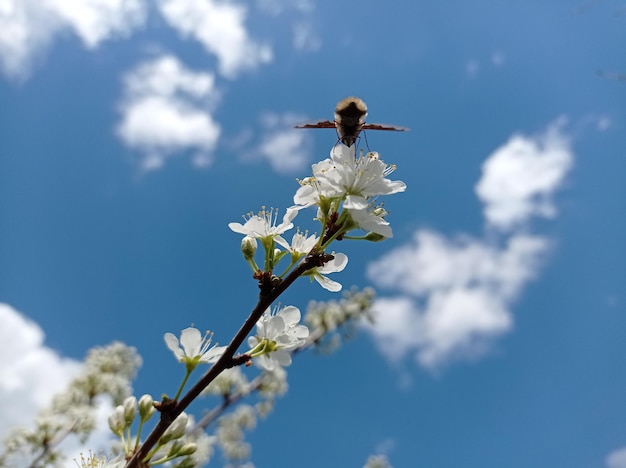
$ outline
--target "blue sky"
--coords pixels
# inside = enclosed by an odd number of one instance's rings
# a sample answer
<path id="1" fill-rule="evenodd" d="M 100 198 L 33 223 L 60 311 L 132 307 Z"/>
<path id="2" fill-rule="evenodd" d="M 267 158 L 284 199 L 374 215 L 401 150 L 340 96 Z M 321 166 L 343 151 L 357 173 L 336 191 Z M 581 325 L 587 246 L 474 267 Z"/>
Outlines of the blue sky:
<path id="1" fill-rule="evenodd" d="M 410 126 L 407 134 L 368 133 L 369 146 L 398 169 L 391 177 L 406 182 L 408 191 L 385 200 L 395 237 L 377 245 L 338 244 L 350 259 L 347 270 L 334 276 L 344 287 L 373 285 L 378 290 L 378 324 L 361 332 L 332 356 L 303 355 L 289 369 L 290 390 L 271 417 L 250 434 L 253 462 L 260 467 L 362 466 L 370 453 L 384 453 L 395 467 L 626 467 L 625 279 L 626 275 L 625 155 L 626 85 L 616 74 L 626 73 L 624 4 L 618 1 L 332 2 L 265 0 L 256 2 L 96 0 L 78 2 L 8 0 L 0 6 L 0 298 L 4 326 L 0 331 L 0 394 L 7 409 L 0 412 L 0 431 L 29 419 L 55 388 L 61 388 L 89 347 L 120 340 L 137 348 L 145 360 L 135 385 L 136 393 L 173 393 L 180 369 L 164 345 L 162 335 L 194 324 L 225 344 L 256 301 L 257 289 L 239 253 L 240 238 L 226 226 L 263 205 L 286 208 L 311 164 L 326 157 L 336 138 L 332 131 L 290 129 L 297 122 L 331 118 L 335 103 L 349 95 L 361 96 L 369 106 L 369 121 Z M 334 297 L 304 279 L 282 301 L 305 309 L 309 300 Z M 295 223 L 313 230 L 310 214 L 298 216 Z"/>

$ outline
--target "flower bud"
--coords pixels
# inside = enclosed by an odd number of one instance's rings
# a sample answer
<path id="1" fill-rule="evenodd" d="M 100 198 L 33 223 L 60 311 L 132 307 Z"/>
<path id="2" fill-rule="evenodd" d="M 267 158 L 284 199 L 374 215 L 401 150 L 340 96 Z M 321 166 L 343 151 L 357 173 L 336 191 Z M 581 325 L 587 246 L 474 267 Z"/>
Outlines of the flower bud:
<path id="1" fill-rule="evenodd" d="M 181 457 L 190 455 L 196 452 L 197 450 L 197 444 L 195 443 L 187 443 L 180 448 L 177 453 L 177 456 Z"/>
<path id="2" fill-rule="evenodd" d="M 135 417 L 137 408 L 137 402 L 136 397 L 130 396 L 124 400 L 123 404 L 125 421 L 127 425 L 130 425 L 133 421 Z"/>
<path id="3" fill-rule="evenodd" d="M 164 444 L 172 440 L 178 439 L 184 435 L 185 431 L 188 421 L 188 417 L 186 413 L 181 413 L 172 423 L 166 430 L 163 435 L 160 439 L 160 443 Z"/>
<path id="4" fill-rule="evenodd" d="M 126 423 L 124 413 L 124 407 L 120 405 L 116 407 L 113 413 L 109 416 L 108 421 L 109 426 L 112 432 L 116 435 L 121 437 L 126 427 Z"/>
<path id="5" fill-rule="evenodd" d="M 257 249 L 257 242 L 255 238 L 249 236 L 245 236 L 242 240 L 241 245 L 241 250 L 245 259 L 248 261 L 253 259 Z"/>
<path id="6" fill-rule="evenodd" d="M 140 417 L 142 422 L 149 420 L 156 410 L 155 410 L 152 397 L 148 394 L 144 394 L 139 401 L 139 409 Z"/>

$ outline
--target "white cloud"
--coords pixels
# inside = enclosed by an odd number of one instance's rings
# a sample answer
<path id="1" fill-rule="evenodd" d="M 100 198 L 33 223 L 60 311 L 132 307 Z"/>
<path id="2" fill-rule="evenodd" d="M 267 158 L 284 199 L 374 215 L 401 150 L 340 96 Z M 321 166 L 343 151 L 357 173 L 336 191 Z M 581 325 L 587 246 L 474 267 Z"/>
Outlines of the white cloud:
<path id="1" fill-rule="evenodd" d="M 88 48 L 93 48 L 103 41 L 119 35 L 123 37 L 127 36 L 137 27 L 143 25 L 146 14 L 146 8 L 143 0 L 85 0 L 70 2 L 66 0 L 48 0 L 43 4 L 48 3 L 51 9 L 67 24 L 71 26 L 74 31 Z"/>
<path id="2" fill-rule="evenodd" d="M 475 189 L 478 196 L 485 205 L 484 212 L 487 222 L 494 227 L 503 230 L 508 230 L 527 222 L 531 216 L 540 216 L 552 219 L 556 214 L 556 209 L 552 201 L 552 194 L 561 185 L 566 174 L 573 164 L 573 157 L 568 139 L 561 130 L 562 123 L 557 121 L 549 127 L 545 133 L 536 138 L 515 135 L 504 145 L 496 150 L 483 165 L 483 175 Z"/>
<path id="3" fill-rule="evenodd" d="M 259 145 L 256 154 L 262 158 L 267 160 L 275 171 L 282 173 L 294 173 L 305 168 L 310 158 L 311 140 L 307 133 L 293 129 L 294 123 L 302 121 L 302 117 L 297 115 L 288 113 L 283 114 L 267 113 L 262 116 L 262 125 L 264 129 L 264 135 Z"/>
<path id="4" fill-rule="evenodd" d="M 532 277 L 530 272 L 536 267 L 532 259 L 536 253 L 546 248 L 546 242 L 541 238 L 522 235 L 512 237 L 504 248 L 489 244 L 485 241 L 463 237 L 453 240 L 449 240 L 434 231 L 420 230 L 415 233 L 413 242 L 397 248 L 378 261 L 371 263 L 367 273 L 379 286 L 395 288 L 406 294 L 417 296 L 428 294 L 432 291 L 449 290 L 459 288 L 483 287 L 508 300 L 514 298 L 523 284 Z"/>
<path id="5" fill-rule="evenodd" d="M 5 74 L 14 78 L 23 78 L 27 76 L 36 60 L 42 56 L 45 51 L 57 37 L 68 31 L 72 32 L 78 36 L 86 47 L 93 49 L 106 40 L 127 35 L 145 22 L 146 8 L 143 0 L 82 0 L 78 2 L 70 2 L 66 0 L 3 0 L 0 4 L 0 67 Z"/>
<path id="6" fill-rule="evenodd" d="M 121 105 L 122 119 L 117 128 L 118 135 L 126 145 L 142 152 L 141 165 L 144 170 L 152 170 L 160 168 L 168 158 L 185 151 L 193 151 L 192 161 L 197 166 L 208 166 L 212 160 L 212 153 L 217 143 L 220 133 L 220 128 L 209 112 L 218 100 L 213 74 L 202 72 L 195 72 L 185 68 L 174 56 L 164 55 L 152 61 L 142 64 L 125 77 L 125 96 Z"/>
<path id="7" fill-rule="evenodd" d="M 275 17 L 281 15 L 280 20 L 276 19 L 271 20 L 275 22 L 280 21 L 281 24 L 287 24 L 291 23 L 292 38 L 292 44 L 295 50 L 309 52 L 318 50 L 322 46 L 322 41 L 313 24 L 311 14 L 316 7 L 312 0 L 258 0 L 254 4 L 260 11 Z"/>
<path id="8" fill-rule="evenodd" d="M 375 326 L 366 326 L 382 353 L 394 362 L 408 355 L 413 356 L 421 366 L 433 369 L 457 358 L 482 356 L 494 339 L 511 330 L 514 322 L 511 306 L 528 282 L 537 276 L 550 243 L 545 237 L 528 234 L 526 224 L 531 216 L 555 215 L 556 211 L 549 196 L 562 182 L 565 174 L 572 164 L 573 157 L 565 137 L 557 125 L 552 125 L 545 134 L 534 140 L 517 136 L 492 154 L 484 164 L 484 174 L 476 189 L 485 204 L 486 224 L 509 229 L 477 239 L 466 235 L 449 238 L 440 233 L 423 229 L 416 231 L 411 241 L 392 250 L 380 259 L 369 264 L 366 275 L 378 286 L 396 291 L 398 296 L 377 299 L 374 309 L 379 317 Z"/>
<path id="9" fill-rule="evenodd" d="M 382 352 L 393 361 L 412 353 L 422 366 L 433 368 L 452 358 L 462 355 L 472 356 L 481 353 L 491 339 L 510 330 L 513 320 L 509 307 L 524 285 L 536 275 L 541 254 L 545 252 L 548 244 L 544 239 L 520 234 L 510 238 L 505 246 L 500 247 L 467 237 L 450 240 L 435 232 L 421 230 L 416 232 L 412 243 L 397 248 L 381 259 L 368 265 L 367 276 L 379 286 L 397 289 L 405 295 L 390 299 L 379 299 L 375 306 L 379 319 L 374 327 L 368 327 Z"/>
<path id="10" fill-rule="evenodd" d="M 240 160 L 246 163 L 268 163 L 273 170 L 282 174 L 294 174 L 307 169 L 313 148 L 313 139 L 309 133 L 294 128 L 295 124 L 307 120 L 303 115 L 287 112 L 282 113 L 266 112 L 260 116 L 260 132 L 247 128 L 241 130 L 236 136 L 227 139 L 226 145 L 234 152 L 238 154 Z"/>
<path id="11" fill-rule="evenodd" d="M 605 463 L 607 468 L 626 468 L 626 447 L 615 450 L 606 457 Z"/>
<path id="12" fill-rule="evenodd" d="M 29 320 L 9 305 L 0 303 L 0 344 L 0 399 L 3 403 L 3 409 L 0 415 L 0 439 L 4 438 L 8 430 L 18 425 L 30 425 L 38 411 L 49 404 L 54 394 L 64 389 L 71 378 L 75 376 L 81 365 L 76 361 L 61 357 L 58 353 L 44 345 L 44 333 L 37 324 Z"/>
<path id="13" fill-rule="evenodd" d="M 377 346 L 386 357 L 396 362 L 418 346 L 419 326 L 416 321 L 416 313 L 413 300 L 406 296 L 398 296 L 394 298 L 381 298 L 377 299 L 373 308 L 375 312 L 376 322 L 371 326 L 368 322 L 363 325 L 375 338 Z M 375 267 L 370 265 L 368 275 L 376 274 Z"/>
<path id="14" fill-rule="evenodd" d="M 159 3 L 159 8 L 166 21 L 184 37 L 191 37 L 201 43 L 207 51 L 215 55 L 218 60 L 218 70 L 226 77 L 233 78 L 242 71 L 249 69 L 253 69 L 262 64 L 272 60 L 272 50 L 268 45 L 257 42 L 250 38 L 245 25 L 247 10 L 244 6 L 229 2 L 222 2 L 214 0 L 164 0 Z"/>
<path id="15" fill-rule="evenodd" d="M 13 428 L 20 427 L 33 428 L 35 419 L 40 410 L 48 406 L 56 394 L 65 390 L 70 381 L 81 369 L 82 363 L 75 360 L 61 357 L 56 351 L 44 345 L 44 333 L 38 325 L 7 304 L 0 303 L 0 371 L 0 399 L 3 403 L 3 408 L 0 414 L 0 440 L 4 439 Z M 80 441 L 73 435 L 62 442 L 61 450 L 68 455 L 65 460 L 69 466 L 80 453 L 90 449 L 96 452 L 109 449 L 111 445 L 112 435 L 108 427 L 107 417 L 111 414 L 112 403 L 109 395 L 97 397 L 96 404 L 96 428 L 85 442 Z"/>

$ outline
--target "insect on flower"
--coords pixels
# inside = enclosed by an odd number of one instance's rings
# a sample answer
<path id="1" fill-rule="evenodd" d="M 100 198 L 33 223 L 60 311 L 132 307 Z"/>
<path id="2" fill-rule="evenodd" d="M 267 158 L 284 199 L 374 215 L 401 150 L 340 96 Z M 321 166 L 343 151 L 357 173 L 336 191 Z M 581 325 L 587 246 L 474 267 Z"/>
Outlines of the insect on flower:
<path id="1" fill-rule="evenodd" d="M 367 107 L 364 101 L 357 97 L 347 97 L 339 102 L 335 108 L 334 121 L 323 120 L 315 123 L 309 123 L 295 126 L 295 128 L 332 128 L 336 129 L 340 141 L 345 145 L 349 147 L 356 143 L 359 134 L 363 130 L 407 131 L 409 128 L 382 124 L 368 123 L 364 122 L 367 115 Z"/>

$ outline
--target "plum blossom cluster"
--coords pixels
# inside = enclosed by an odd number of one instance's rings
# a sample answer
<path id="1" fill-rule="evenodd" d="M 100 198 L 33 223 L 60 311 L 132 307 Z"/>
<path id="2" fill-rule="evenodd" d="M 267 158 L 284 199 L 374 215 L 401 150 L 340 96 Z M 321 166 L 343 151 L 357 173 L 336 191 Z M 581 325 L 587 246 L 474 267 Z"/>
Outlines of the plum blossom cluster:
<path id="1" fill-rule="evenodd" d="M 25 427 L 17 428 L 8 434 L 4 441 L 4 451 L 0 455 L 0 466 L 5 467 L 40 466 L 57 466 L 63 455 L 62 442 L 70 436 L 87 437 L 95 428 L 98 409 L 110 399 L 116 404 L 120 403 L 131 394 L 131 382 L 141 364 L 141 359 L 135 348 L 129 347 L 117 341 L 108 346 L 92 348 L 89 352 L 82 368 L 64 391 L 53 398 L 51 404 L 38 414 L 33 427 Z"/>
<path id="2" fill-rule="evenodd" d="M 331 150 L 330 157 L 312 166 L 313 175 L 300 181 L 300 186 L 293 197 L 295 205 L 287 209 L 280 223 L 278 223 L 278 210 L 264 208 L 256 214 L 250 213 L 244 217 L 245 223 L 229 223 L 230 230 L 244 235 L 241 246 L 242 254 L 257 278 L 263 273 L 270 274 L 279 281 L 308 254 L 324 252 L 334 240 L 355 239 L 379 241 L 392 236 L 392 230 L 385 218 L 388 213 L 378 201 L 380 196 L 403 192 L 407 187 L 402 181 L 392 181 L 387 178 L 396 168 L 383 162 L 376 152 L 361 153 L 356 157 L 356 147 L 337 144 Z M 330 279 L 325 275 L 345 270 L 348 260 L 344 253 L 332 253 L 324 258 L 323 264 L 315 265 L 302 274 L 313 278 L 325 289 L 335 292 L 342 290 L 342 285 Z M 282 235 L 294 227 L 293 221 L 299 211 L 310 207 L 317 207 L 317 219 L 320 224 L 320 235 L 310 235 L 297 229 L 290 244 Z M 259 241 L 264 249 L 264 260 L 262 266 L 257 263 L 256 256 Z M 282 273 L 276 274 L 276 267 L 283 258 L 288 258 L 290 262 Z M 356 237 L 348 234 L 357 229 L 364 231 L 363 235 Z"/>
<path id="3" fill-rule="evenodd" d="M 400 181 L 391 181 L 385 177 L 395 171 L 395 166 L 388 165 L 381 160 L 377 152 L 362 153 L 356 158 L 356 147 L 339 144 L 333 147 L 328 158 L 312 166 L 313 175 L 301 181 L 301 186 L 293 198 L 298 209 L 314 206 L 318 207 L 318 217 L 325 228 L 325 244 L 334 239 L 340 239 L 353 229 L 362 229 L 370 234 L 363 237 L 373 240 L 392 237 L 392 231 L 388 222 L 384 219 L 387 213 L 377 201 L 379 196 L 402 192 L 406 190 L 406 185 Z"/>
<path id="4" fill-rule="evenodd" d="M 262 208 L 257 214 L 250 213 L 244 217 L 245 223 L 229 223 L 230 229 L 244 236 L 241 245 L 242 253 L 261 289 L 266 292 L 281 282 L 290 271 L 307 260 L 312 261 L 300 274 L 315 280 L 325 289 L 336 293 L 342 289 L 342 285 L 327 276 L 332 273 L 343 271 L 348 264 L 348 257 L 342 253 L 325 253 L 332 242 L 347 239 L 379 241 L 392 236 L 392 230 L 385 218 L 388 213 L 378 201 L 379 197 L 405 191 L 406 185 L 400 181 L 392 181 L 386 177 L 396 169 L 381 160 L 377 152 L 361 152 L 357 158 L 355 145 L 349 146 L 340 143 L 331 148 L 330 157 L 312 166 L 312 176 L 303 179 L 294 196 L 295 205 L 287 209 L 279 223 L 279 210 Z M 248 353 L 256 365 L 267 371 L 291 364 L 291 351 L 302 345 L 309 333 L 308 328 L 299 324 L 301 312 L 293 306 L 270 312 L 266 311 L 257 322 L 257 334 L 248 338 L 248 343 L 251 348 Z M 297 229 L 289 244 L 284 235 L 287 231 L 294 228 L 294 220 L 299 211 L 311 207 L 316 207 L 320 231 L 320 236 Z M 333 331 L 333 322 L 342 323 L 343 317 L 334 318 L 328 311 L 324 317 L 318 317 L 326 326 L 326 331 Z M 259 242 L 263 249 L 263 261 L 260 267 L 256 259 Z M 282 272 L 276 272 L 282 259 L 288 259 L 288 264 Z M 363 235 L 356 237 L 351 232 L 358 229 L 364 231 Z M 310 260 L 317 254 L 316 261 Z"/>
<path id="5" fill-rule="evenodd" d="M 375 295 L 373 288 L 366 288 L 362 290 L 349 290 L 344 293 L 344 297 L 339 300 L 332 300 L 322 302 L 310 301 L 304 321 L 311 331 L 308 341 L 319 350 L 325 353 L 331 352 L 339 346 L 344 338 L 351 336 L 357 326 L 365 320 L 369 322 L 374 322 L 371 313 L 371 308 Z"/>

